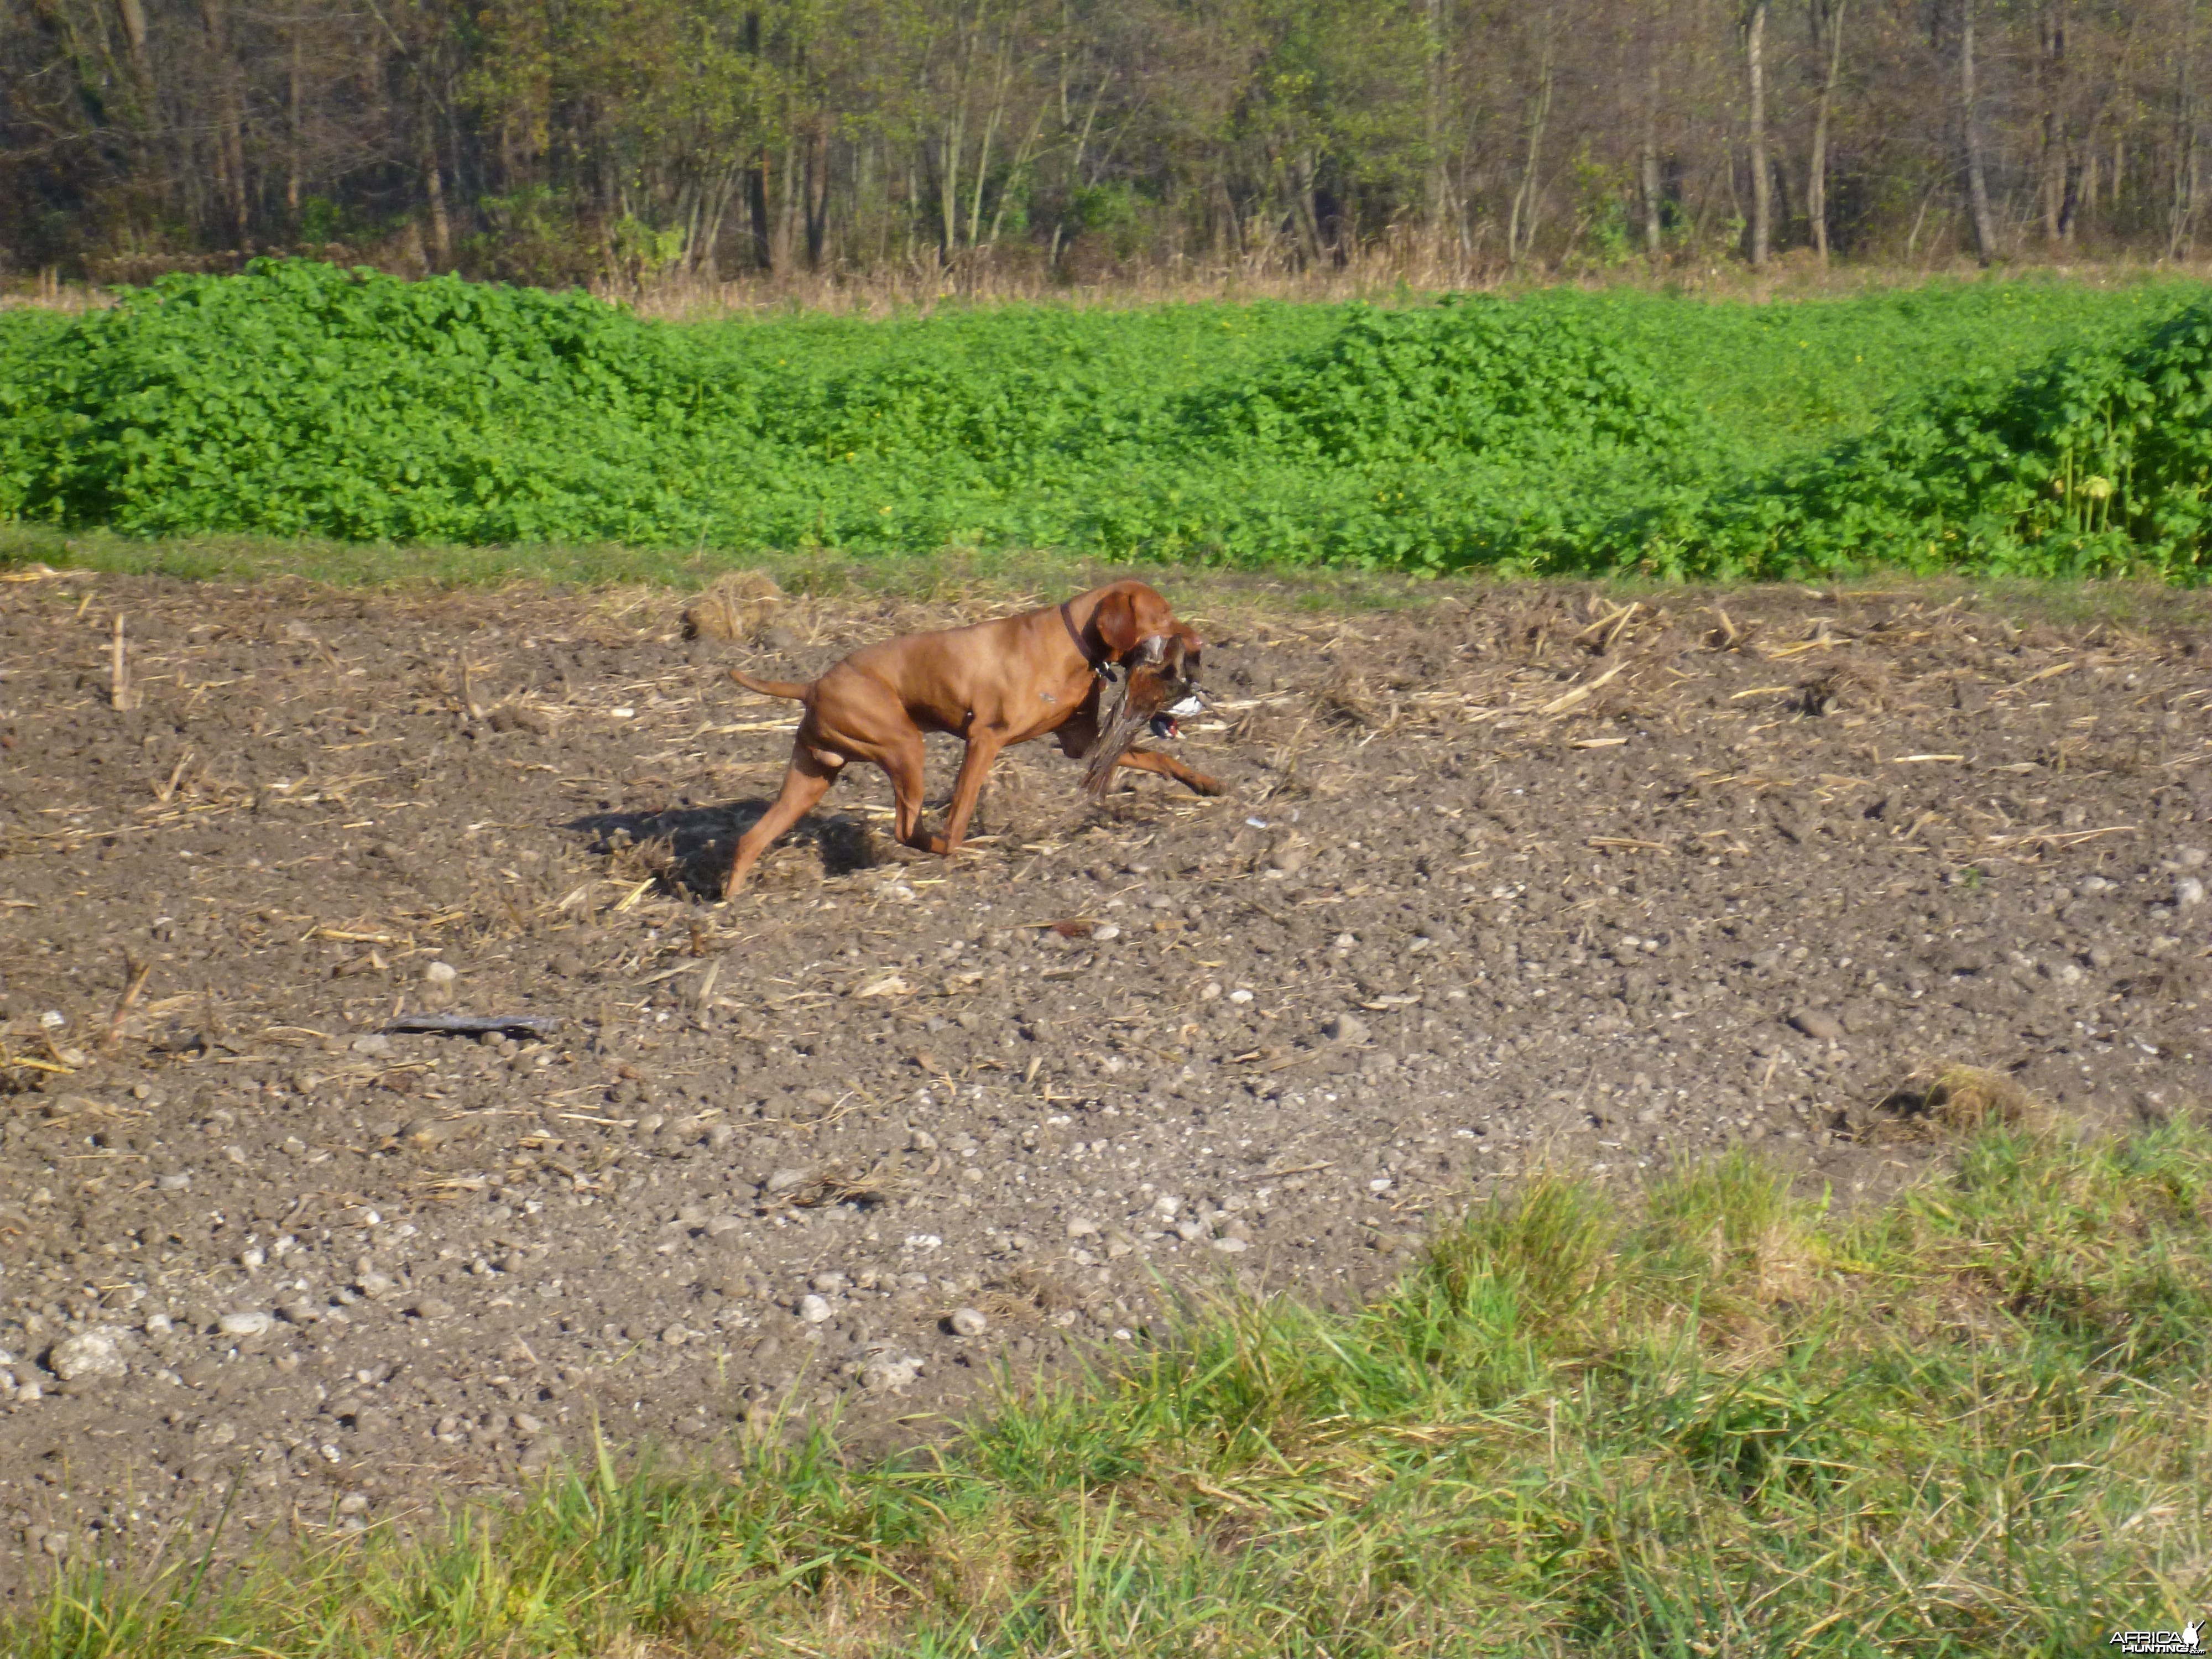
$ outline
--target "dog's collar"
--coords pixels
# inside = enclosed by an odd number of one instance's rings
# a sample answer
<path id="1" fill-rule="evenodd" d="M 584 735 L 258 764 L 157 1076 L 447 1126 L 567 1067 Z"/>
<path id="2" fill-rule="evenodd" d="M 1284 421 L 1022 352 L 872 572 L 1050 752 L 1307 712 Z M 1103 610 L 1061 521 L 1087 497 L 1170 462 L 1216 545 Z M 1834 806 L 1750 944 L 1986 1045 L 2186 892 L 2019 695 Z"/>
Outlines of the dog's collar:
<path id="1" fill-rule="evenodd" d="M 1057 610 L 1064 626 L 1091 672 L 1096 678 L 1110 680 L 1114 678 L 1110 659 L 1094 656 L 1082 633 L 1074 623 L 1070 608 L 1071 601 L 1063 601 Z"/>

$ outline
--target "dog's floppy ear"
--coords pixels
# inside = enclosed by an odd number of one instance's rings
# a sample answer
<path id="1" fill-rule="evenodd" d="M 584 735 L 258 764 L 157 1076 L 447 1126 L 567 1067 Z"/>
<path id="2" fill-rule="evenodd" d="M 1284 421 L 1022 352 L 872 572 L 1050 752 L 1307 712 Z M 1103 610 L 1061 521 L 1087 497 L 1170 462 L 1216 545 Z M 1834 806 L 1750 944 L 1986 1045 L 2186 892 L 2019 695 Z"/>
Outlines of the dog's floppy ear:
<path id="1" fill-rule="evenodd" d="M 1137 647 L 1143 635 L 1134 596 L 1124 588 L 1110 591 L 1093 611 L 1091 626 L 1109 658 L 1119 660 Z"/>

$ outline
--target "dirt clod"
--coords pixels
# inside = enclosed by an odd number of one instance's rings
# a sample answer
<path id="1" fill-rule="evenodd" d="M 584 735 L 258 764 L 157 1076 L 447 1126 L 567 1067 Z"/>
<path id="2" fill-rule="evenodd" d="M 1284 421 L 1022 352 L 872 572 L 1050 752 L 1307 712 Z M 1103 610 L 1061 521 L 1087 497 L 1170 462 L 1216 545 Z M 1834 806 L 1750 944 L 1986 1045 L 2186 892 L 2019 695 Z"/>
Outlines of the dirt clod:
<path id="1" fill-rule="evenodd" d="M 1803 1036 L 1822 1042 L 1840 1042 L 1845 1036 L 1844 1024 L 1834 1016 L 1818 1010 L 1802 1010 L 1790 1015 L 1788 1023 Z"/>

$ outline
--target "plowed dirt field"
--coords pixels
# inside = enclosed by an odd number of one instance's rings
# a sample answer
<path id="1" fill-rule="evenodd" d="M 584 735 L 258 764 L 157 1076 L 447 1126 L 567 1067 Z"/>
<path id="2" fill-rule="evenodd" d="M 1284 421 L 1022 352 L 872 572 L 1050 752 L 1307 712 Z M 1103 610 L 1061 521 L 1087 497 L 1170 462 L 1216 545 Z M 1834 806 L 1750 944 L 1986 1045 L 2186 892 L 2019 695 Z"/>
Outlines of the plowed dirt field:
<path id="1" fill-rule="evenodd" d="M 737 594 L 731 640 L 688 639 L 673 594 L 375 594 L 14 573 L 0 593 L 0 1586 L 17 1595 L 53 1560 L 139 1558 L 168 1531 L 412 1525 L 443 1499 L 507 1487 L 605 1432 L 698 1454 L 835 1409 L 866 1437 L 926 1435 L 1008 1366 L 1050 1376 L 1158 1331 L 1162 1289 L 1220 1282 L 1341 1298 L 1384 1279 L 1430 1224 L 1549 1158 L 1620 1179 L 1747 1142 L 1848 1204 L 1893 1188 L 1932 1154 L 1914 1111 L 1936 1066 L 1966 1062 L 2009 1073 L 2064 1114 L 2113 1121 L 2191 1110 L 2211 1096 L 2212 605 L 2153 595 L 2124 624 L 2040 617 L 1957 591 L 1670 592 L 1634 602 L 1570 588 L 1468 588 L 1411 610 L 1325 616 L 1208 587 L 1210 714 L 1185 749 L 1231 793 L 1203 801 L 1148 777 L 1092 809 L 1048 744 L 1001 763 L 973 849 L 949 864 L 887 845 L 888 787 L 857 767 L 732 905 L 698 898 L 780 779 L 793 711 L 735 688 L 724 666 L 804 676 L 868 639 L 981 614 L 985 607 Z M 387 1031 L 422 1011 L 544 1020 L 544 1037 Z M 940 800 L 957 757 L 932 753 Z"/>

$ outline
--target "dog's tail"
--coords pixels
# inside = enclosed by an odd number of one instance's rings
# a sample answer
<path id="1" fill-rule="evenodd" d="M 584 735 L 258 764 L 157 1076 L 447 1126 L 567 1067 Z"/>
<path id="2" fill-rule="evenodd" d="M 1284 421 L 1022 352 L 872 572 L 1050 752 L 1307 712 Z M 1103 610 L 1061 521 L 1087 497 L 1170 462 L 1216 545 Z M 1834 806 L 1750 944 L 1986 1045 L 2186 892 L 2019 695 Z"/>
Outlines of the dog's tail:
<path id="1" fill-rule="evenodd" d="M 732 667 L 728 672 L 731 678 L 747 689 L 763 696 L 792 700 L 803 700 L 811 688 L 811 684 L 761 679 L 749 674 L 743 670 Z"/>

